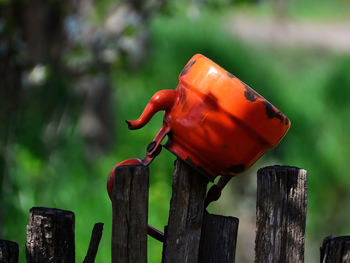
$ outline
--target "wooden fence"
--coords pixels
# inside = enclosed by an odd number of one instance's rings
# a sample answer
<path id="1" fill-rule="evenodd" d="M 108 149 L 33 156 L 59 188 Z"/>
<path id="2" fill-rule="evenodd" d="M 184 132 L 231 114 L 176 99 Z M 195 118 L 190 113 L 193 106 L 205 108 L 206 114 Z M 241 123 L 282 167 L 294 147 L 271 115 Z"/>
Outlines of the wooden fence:
<path id="1" fill-rule="evenodd" d="M 239 222 L 237 218 L 211 214 L 205 211 L 205 198 L 208 181 L 194 169 L 179 159 L 175 163 L 168 224 L 165 228 L 162 259 L 163 263 L 174 262 L 218 262 L 222 263 L 235 262 L 235 256 L 238 226 Z M 302 169 L 286 166 L 272 166 L 259 169 L 257 178 L 256 229 L 255 262 L 261 263 L 272 262 L 304 262 L 304 249 L 307 195 L 307 172 Z M 149 168 L 142 166 L 126 166 L 118 168 L 112 195 L 112 207 L 113 211 L 112 226 L 112 263 L 141 262 L 147 262 L 147 233 L 148 209 Z M 26 257 L 28 263 L 39 262 L 75 262 L 74 225 L 74 214 L 69 211 L 45 208 L 31 208 L 27 230 Z M 326 263 L 350 262 L 350 236 L 336 237 L 331 236 L 324 239 L 320 252 L 320 263 Z M 15 242 L 0 240 L 0 262 L 18 263 L 18 246 Z M 93 230 L 89 248 L 84 263 L 94 262 L 102 232 L 103 223 L 97 223 Z"/>

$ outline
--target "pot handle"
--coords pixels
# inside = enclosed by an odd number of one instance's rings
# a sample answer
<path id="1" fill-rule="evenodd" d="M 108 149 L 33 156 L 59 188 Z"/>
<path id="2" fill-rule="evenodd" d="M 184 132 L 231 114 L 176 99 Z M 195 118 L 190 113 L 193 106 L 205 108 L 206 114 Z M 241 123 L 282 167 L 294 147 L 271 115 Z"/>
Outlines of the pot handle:
<path id="1" fill-rule="evenodd" d="M 133 158 L 135 159 L 129 159 L 122 162 L 115 166 L 110 173 L 108 178 L 107 185 L 107 189 L 110 200 L 111 199 L 114 182 L 114 181 L 116 174 L 116 170 L 118 167 L 130 165 L 144 165 L 140 159 Z M 147 231 L 148 235 L 149 235 L 157 240 L 161 242 L 164 242 L 164 233 L 160 231 L 148 224 Z"/>

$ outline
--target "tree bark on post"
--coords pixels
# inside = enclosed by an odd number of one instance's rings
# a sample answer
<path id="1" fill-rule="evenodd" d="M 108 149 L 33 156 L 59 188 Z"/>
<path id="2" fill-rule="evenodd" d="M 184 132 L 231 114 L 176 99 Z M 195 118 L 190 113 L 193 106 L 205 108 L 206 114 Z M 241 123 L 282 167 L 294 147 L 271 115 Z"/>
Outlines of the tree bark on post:
<path id="1" fill-rule="evenodd" d="M 27 234 L 26 253 L 27 263 L 54 263 L 58 262 L 73 263 L 75 262 L 75 243 L 74 239 L 75 217 L 73 212 L 57 209 L 38 207 L 33 207 L 30 211 L 29 220 L 29 224 L 27 227 Z"/>
<path id="2" fill-rule="evenodd" d="M 320 249 L 321 255 L 320 262 L 323 263 L 346 263 L 350 262 L 350 236 L 343 236 L 337 237 L 329 236 L 324 239 L 322 246 Z"/>
<path id="3" fill-rule="evenodd" d="M 238 218 L 225 216 L 216 215 L 205 212 L 203 225 L 202 230 L 200 247 L 200 251 L 199 262 L 204 263 L 235 263 L 235 256 L 237 236 L 239 220 Z"/>
<path id="4" fill-rule="evenodd" d="M 112 195 L 111 197 L 113 213 L 112 224 L 112 263 L 143 262 L 147 262 L 147 231 L 148 211 L 149 171 L 148 167 L 140 165 L 132 165 L 128 166 L 121 166 L 115 170 L 115 177 Z"/>
<path id="5" fill-rule="evenodd" d="M 304 262 L 304 246 L 307 199 L 307 171 L 295 167 L 283 166 L 271 166 L 263 168 L 258 171 L 257 208 L 256 214 L 257 218 L 257 228 L 255 249 L 256 251 L 255 262 L 263 263 L 268 262 L 297 262 L 295 263 Z"/>
<path id="6" fill-rule="evenodd" d="M 208 180 L 200 173 L 180 159 L 177 159 L 175 163 L 175 169 L 173 173 L 172 198 L 171 197 L 168 225 L 166 228 L 165 239 L 163 247 L 163 263 L 175 262 L 177 263 L 198 262 L 199 254 L 200 239 L 203 219 L 204 205 Z"/>
<path id="7" fill-rule="evenodd" d="M 0 262 L 3 263 L 18 263 L 19 250 L 18 245 L 17 243 L 10 241 L 4 240 L 0 240 Z"/>

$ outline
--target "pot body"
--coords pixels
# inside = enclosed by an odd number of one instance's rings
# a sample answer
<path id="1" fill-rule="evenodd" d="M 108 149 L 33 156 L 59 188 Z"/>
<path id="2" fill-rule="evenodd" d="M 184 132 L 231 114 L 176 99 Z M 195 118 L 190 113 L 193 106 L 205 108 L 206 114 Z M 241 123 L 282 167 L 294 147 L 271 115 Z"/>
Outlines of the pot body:
<path id="1" fill-rule="evenodd" d="M 164 114 L 164 125 L 170 128 L 169 139 L 165 147 L 177 156 L 202 172 L 212 179 L 219 175 L 234 175 L 247 169 L 265 152 L 278 144 L 290 127 L 290 121 L 278 110 L 265 99 L 233 75 L 202 55 L 198 54 L 193 56 L 180 74 L 176 100 L 171 109 Z"/>

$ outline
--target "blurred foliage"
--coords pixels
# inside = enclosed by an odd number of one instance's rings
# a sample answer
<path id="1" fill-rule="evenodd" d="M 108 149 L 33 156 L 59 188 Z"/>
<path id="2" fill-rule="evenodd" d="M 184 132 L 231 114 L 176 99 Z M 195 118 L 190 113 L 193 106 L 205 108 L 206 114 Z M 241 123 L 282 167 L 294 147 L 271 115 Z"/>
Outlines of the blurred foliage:
<path id="1" fill-rule="evenodd" d="M 315 0 L 289 0 L 285 1 L 273 0 L 235 0 L 231 6 L 233 12 L 249 14 L 253 16 L 260 16 L 267 17 L 276 16 L 275 11 L 276 3 L 285 3 L 286 7 L 286 15 L 288 19 L 326 22 L 331 22 L 335 20 L 349 20 L 349 14 L 350 2 L 347 0 L 336 0 L 332 1 L 328 0 L 323 0 L 319 1 Z"/>
<path id="2" fill-rule="evenodd" d="M 161 89 L 176 89 L 178 73 L 193 54 L 201 53 L 210 58 L 248 84 L 270 101 L 286 114 L 292 122 L 292 127 L 279 146 L 265 155 L 258 165 L 281 163 L 306 168 L 309 173 L 308 191 L 307 248 L 313 241 L 316 247 L 320 245 L 323 238 L 329 235 L 350 235 L 350 227 L 346 220 L 350 215 L 350 178 L 347 174 L 350 152 L 350 121 L 350 105 L 347 101 L 350 95 L 350 56 L 334 54 L 320 50 L 269 47 L 253 43 L 245 43 L 231 37 L 224 30 L 225 18 L 223 14 L 229 15 L 231 11 L 239 12 L 230 1 L 210 1 L 206 4 L 186 4 L 182 1 L 170 1 L 164 8 L 161 15 L 154 16 L 150 23 L 151 40 L 147 60 L 139 69 L 129 68 L 123 58 L 116 60 L 112 67 L 110 77 L 114 93 L 113 98 L 116 121 L 117 138 L 114 142 L 109 153 L 93 161 L 86 159 L 86 146 L 77 126 L 77 119 L 80 113 L 80 99 L 70 92 L 70 84 L 65 75 L 53 74 L 50 67 L 46 69 L 46 80 L 39 86 L 24 92 L 23 95 L 34 99 L 22 101 L 11 136 L 10 155 L 7 159 L 9 177 L 3 183 L 1 196 L 2 216 L 2 238 L 19 242 L 21 249 L 21 259 L 24 259 L 25 230 L 29 209 L 34 206 L 54 207 L 74 211 L 76 215 L 76 262 L 82 261 L 86 253 L 93 224 L 97 222 L 106 223 L 96 262 L 110 262 L 111 206 L 106 191 L 106 181 L 109 172 L 115 164 L 126 159 L 144 156 L 146 147 L 161 126 L 162 116 L 160 112 L 140 131 L 128 131 L 123 119 L 136 119 L 154 92 Z M 149 223 L 161 229 L 166 225 L 171 193 L 171 175 L 175 157 L 164 150 L 151 165 Z M 321 6 L 316 17 L 330 17 L 328 5 L 338 10 L 331 1 L 309 1 L 294 1 L 290 10 L 306 17 L 315 17 L 309 6 Z M 252 13 L 270 12 L 269 1 L 258 3 L 251 1 L 239 1 L 239 8 Z M 236 203 L 248 197 L 244 195 L 242 182 L 232 180 L 233 191 L 223 203 Z M 162 245 L 149 237 L 148 262 L 160 262 Z M 103 15 L 114 2 L 107 0 L 100 4 L 97 11 L 99 16 Z M 227 215 L 227 211 L 212 207 L 211 209 Z M 339 6 L 346 5 L 345 1 L 338 0 Z M 256 205 L 250 204 L 250 209 L 254 211 Z M 313 261 L 318 260 L 318 255 L 314 255 Z M 78 50 L 79 55 L 85 50 Z"/>

